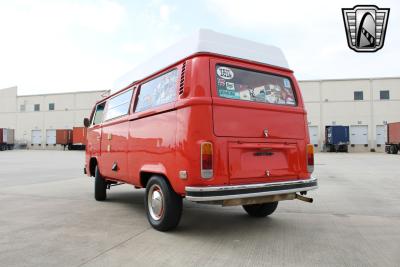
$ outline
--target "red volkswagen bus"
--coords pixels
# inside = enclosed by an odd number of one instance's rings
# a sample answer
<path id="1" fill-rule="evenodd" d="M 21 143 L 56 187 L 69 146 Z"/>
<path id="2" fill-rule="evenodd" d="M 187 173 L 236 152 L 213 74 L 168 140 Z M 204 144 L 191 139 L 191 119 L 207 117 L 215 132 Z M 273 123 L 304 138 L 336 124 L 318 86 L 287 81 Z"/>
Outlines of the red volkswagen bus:
<path id="1" fill-rule="evenodd" d="M 306 113 L 298 84 L 280 49 L 207 30 L 200 30 L 195 35 L 180 42 L 122 77 L 117 84 L 118 91 L 96 103 L 90 118 L 85 120 L 87 139 L 85 172 L 94 178 L 94 198 L 99 201 L 105 200 L 107 190 L 113 185 L 123 183 L 146 189 L 144 201 L 149 223 L 157 230 L 166 231 L 177 226 L 181 216 L 183 198 L 194 202 L 226 206 L 241 205 L 250 216 L 264 217 L 274 213 L 279 201 L 299 199 L 311 202 L 313 200 L 304 196 L 309 190 L 317 188 L 317 179 L 312 177 L 314 161 L 313 148 L 309 141 Z"/>

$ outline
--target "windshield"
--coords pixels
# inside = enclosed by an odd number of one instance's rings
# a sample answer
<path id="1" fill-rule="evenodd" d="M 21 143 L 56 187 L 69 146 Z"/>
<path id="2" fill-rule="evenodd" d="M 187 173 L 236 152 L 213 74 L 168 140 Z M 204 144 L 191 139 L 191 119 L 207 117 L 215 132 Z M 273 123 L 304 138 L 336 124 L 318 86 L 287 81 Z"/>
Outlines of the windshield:
<path id="1" fill-rule="evenodd" d="M 237 68 L 229 66 L 217 65 L 216 68 L 216 79 L 218 95 L 224 98 L 234 99 L 255 102 L 259 102 L 271 104 L 288 105 L 293 106 L 297 105 L 291 80 L 288 78 L 281 76 Z"/>

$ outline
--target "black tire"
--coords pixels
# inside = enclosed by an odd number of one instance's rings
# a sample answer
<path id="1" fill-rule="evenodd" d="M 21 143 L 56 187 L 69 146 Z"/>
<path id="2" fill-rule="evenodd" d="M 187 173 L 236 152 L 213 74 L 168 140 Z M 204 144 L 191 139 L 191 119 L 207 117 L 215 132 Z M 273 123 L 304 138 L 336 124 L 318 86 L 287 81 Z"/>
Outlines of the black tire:
<path id="1" fill-rule="evenodd" d="M 272 202 L 270 203 L 255 204 L 249 205 L 243 205 L 244 210 L 252 217 L 265 217 L 272 214 L 276 209 L 278 205 L 278 202 Z"/>
<path id="2" fill-rule="evenodd" d="M 397 154 L 398 153 L 398 149 L 395 145 L 391 145 L 390 150 L 391 148 L 391 154 Z"/>
<path id="3" fill-rule="evenodd" d="M 148 182 L 146 186 L 145 201 L 145 208 L 148 220 L 151 226 L 155 229 L 161 231 L 166 231 L 171 230 L 176 227 L 179 223 L 181 217 L 182 211 L 182 197 L 176 193 L 169 184 L 163 177 L 159 176 L 152 176 Z M 156 203 L 156 202 L 160 204 L 156 207 L 152 204 Z"/>
<path id="4" fill-rule="evenodd" d="M 107 187 L 107 183 L 105 179 L 101 176 L 98 166 L 96 166 L 95 169 L 95 175 L 94 192 L 94 196 L 97 201 L 103 201 L 105 200 L 107 196 L 107 191 L 106 193 Z"/>

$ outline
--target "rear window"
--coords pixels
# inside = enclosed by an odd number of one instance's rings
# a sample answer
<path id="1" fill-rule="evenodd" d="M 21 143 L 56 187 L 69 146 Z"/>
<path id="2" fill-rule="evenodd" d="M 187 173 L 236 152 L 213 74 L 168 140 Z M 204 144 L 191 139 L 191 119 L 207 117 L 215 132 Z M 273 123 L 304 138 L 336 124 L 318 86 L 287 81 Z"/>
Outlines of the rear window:
<path id="1" fill-rule="evenodd" d="M 216 84 L 219 97 L 255 102 L 271 104 L 285 105 L 294 106 L 298 105 L 293 91 L 293 86 L 291 80 L 286 77 L 270 74 L 222 65 L 216 65 Z"/>

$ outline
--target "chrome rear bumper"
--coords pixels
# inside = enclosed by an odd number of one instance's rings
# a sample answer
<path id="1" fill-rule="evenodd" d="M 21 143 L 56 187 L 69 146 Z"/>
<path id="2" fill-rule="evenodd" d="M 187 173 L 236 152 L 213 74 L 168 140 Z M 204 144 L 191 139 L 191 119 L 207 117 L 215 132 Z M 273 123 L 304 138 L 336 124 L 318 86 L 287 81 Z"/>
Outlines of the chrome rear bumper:
<path id="1" fill-rule="evenodd" d="M 317 178 L 310 177 L 310 179 L 281 182 L 254 184 L 250 184 L 227 186 L 198 187 L 189 186 L 185 187 L 186 195 L 186 199 L 197 202 L 206 201 L 215 201 L 232 199 L 257 197 L 279 195 L 300 192 L 312 190 L 318 188 Z"/>

